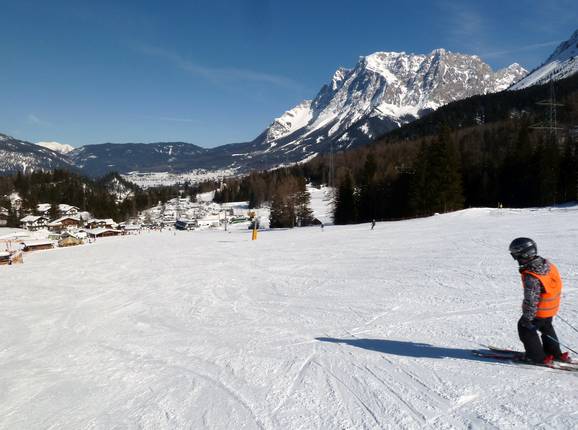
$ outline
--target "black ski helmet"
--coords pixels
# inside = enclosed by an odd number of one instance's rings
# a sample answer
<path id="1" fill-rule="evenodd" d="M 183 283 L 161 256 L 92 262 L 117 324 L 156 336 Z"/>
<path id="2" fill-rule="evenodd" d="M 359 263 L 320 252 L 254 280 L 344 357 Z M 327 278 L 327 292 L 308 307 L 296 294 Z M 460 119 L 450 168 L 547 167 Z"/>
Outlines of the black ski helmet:
<path id="1" fill-rule="evenodd" d="M 532 259 L 537 256 L 537 245 L 535 241 L 529 238 L 520 237 L 513 240 L 509 246 L 509 251 L 513 258 L 517 260 L 519 259 L 528 260 Z"/>

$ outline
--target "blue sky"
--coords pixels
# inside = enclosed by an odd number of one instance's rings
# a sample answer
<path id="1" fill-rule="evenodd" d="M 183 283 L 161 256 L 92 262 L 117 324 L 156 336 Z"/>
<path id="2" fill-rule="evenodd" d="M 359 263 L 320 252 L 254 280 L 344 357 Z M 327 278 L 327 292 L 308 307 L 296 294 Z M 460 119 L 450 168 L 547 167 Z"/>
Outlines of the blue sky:
<path id="1" fill-rule="evenodd" d="M 313 97 L 339 66 L 352 67 L 360 56 L 377 51 L 399 51 L 425 53 L 440 47 L 453 51 L 479 55 L 495 69 L 517 62 L 530 69 L 538 65 L 578 28 L 578 9 L 574 0 L 458 1 L 444 0 L 402 2 L 382 0 L 334 1 L 219 0 L 159 1 L 137 0 L 1 1 L 3 36 L 0 41 L 0 132 L 28 141 L 54 140 L 74 146 L 108 142 L 184 141 L 207 147 L 253 139 L 276 117 L 302 100 Z"/>

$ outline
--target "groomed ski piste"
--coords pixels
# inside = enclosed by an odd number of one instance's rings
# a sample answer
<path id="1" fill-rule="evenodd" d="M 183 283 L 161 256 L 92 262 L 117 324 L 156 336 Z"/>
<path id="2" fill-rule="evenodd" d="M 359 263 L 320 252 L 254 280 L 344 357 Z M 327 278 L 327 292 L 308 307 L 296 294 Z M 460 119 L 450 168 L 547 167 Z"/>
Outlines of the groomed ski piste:
<path id="1" fill-rule="evenodd" d="M 378 223 L 372 232 L 369 224 L 262 231 L 254 242 L 250 230 L 148 233 L 137 236 L 101 239 L 90 245 L 27 254 L 23 265 L 0 267 L 0 429 L 376 429 L 523 428 L 576 429 L 578 421 L 578 377 L 573 373 L 485 359 L 471 353 L 482 344 L 521 349 L 515 327 L 521 311 L 522 290 L 516 266 L 507 251 L 510 240 L 521 235 L 537 240 L 540 254 L 557 262 L 565 283 L 560 315 L 578 327 L 578 207 L 517 210 L 473 209 L 421 219 Z M 555 324 L 560 339 L 574 348 L 578 345 L 578 334 L 558 320 Z"/>

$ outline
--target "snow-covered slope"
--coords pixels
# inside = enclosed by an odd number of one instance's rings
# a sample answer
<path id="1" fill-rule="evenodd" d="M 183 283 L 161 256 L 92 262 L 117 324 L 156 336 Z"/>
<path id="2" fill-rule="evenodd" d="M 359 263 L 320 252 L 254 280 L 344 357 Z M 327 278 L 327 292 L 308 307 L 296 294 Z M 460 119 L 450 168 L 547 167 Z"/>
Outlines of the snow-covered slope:
<path id="1" fill-rule="evenodd" d="M 305 100 L 292 109 L 286 112 L 280 117 L 276 119 L 267 130 L 267 141 L 273 141 L 296 131 L 307 125 L 311 119 L 311 100 Z"/>
<path id="2" fill-rule="evenodd" d="M 521 349 L 516 330 L 523 295 L 518 272 L 506 249 L 511 238 L 524 235 L 536 239 L 541 253 L 556 262 L 566 282 L 560 315 L 578 326 L 577 258 L 576 254 L 578 211 L 574 209 L 516 210 L 474 209 L 430 218 L 379 224 L 371 232 L 369 224 L 260 232 L 256 242 L 248 230 L 205 232 L 166 232 L 97 240 L 91 245 L 27 254 L 21 266 L 0 266 L 0 339 L 1 377 L 0 428 L 13 430 L 38 428 L 303 429 L 523 429 L 532 428 L 567 429 L 576 428 L 577 377 L 570 373 L 495 362 L 474 357 L 470 351 L 485 343 Z M 560 322 L 554 322 L 561 340 L 576 348 L 578 335 Z"/>
<path id="3" fill-rule="evenodd" d="M 577 29 L 568 40 L 560 44 L 557 48 L 543 64 L 511 87 L 510 90 L 519 90 L 534 85 L 540 85 L 555 80 L 559 80 L 572 75 L 578 72 L 578 30 Z"/>
<path id="4" fill-rule="evenodd" d="M 42 142 L 37 142 L 36 145 L 43 147 L 62 154 L 67 154 L 75 149 L 75 148 L 70 145 L 66 144 L 62 144 L 58 142 L 50 141 L 40 141 Z"/>

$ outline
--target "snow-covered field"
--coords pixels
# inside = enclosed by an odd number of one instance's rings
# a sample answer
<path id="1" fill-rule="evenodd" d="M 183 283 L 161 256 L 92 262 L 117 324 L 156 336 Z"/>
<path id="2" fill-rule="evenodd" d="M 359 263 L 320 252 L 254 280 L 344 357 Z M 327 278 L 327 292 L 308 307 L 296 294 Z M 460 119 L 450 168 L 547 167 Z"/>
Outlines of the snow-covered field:
<path id="1" fill-rule="evenodd" d="M 522 292 L 515 264 L 506 251 L 511 239 L 522 234 L 537 240 L 541 253 L 557 263 L 566 282 L 561 316 L 578 325 L 578 209 L 573 209 L 509 210 L 475 209 L 424 219 L 378 224 L 373 232 L 368 225 L 318 227 L 260 232 L 258 241 L 251 241 L 249 230 L 148 233 L 138 236 L 102 239 L 91 245 L 27 254 L 23 265 L 0 267 L 0 429 L 199 429 L 500 428 L 578 428 L 578 376 L 573 373 L 486 361 L 469 353 L 481 343 L 520 348 L 516 331 Z M 578 345 L 578 334 L 558 321 L 558 336 L 574 348 Z"/>

